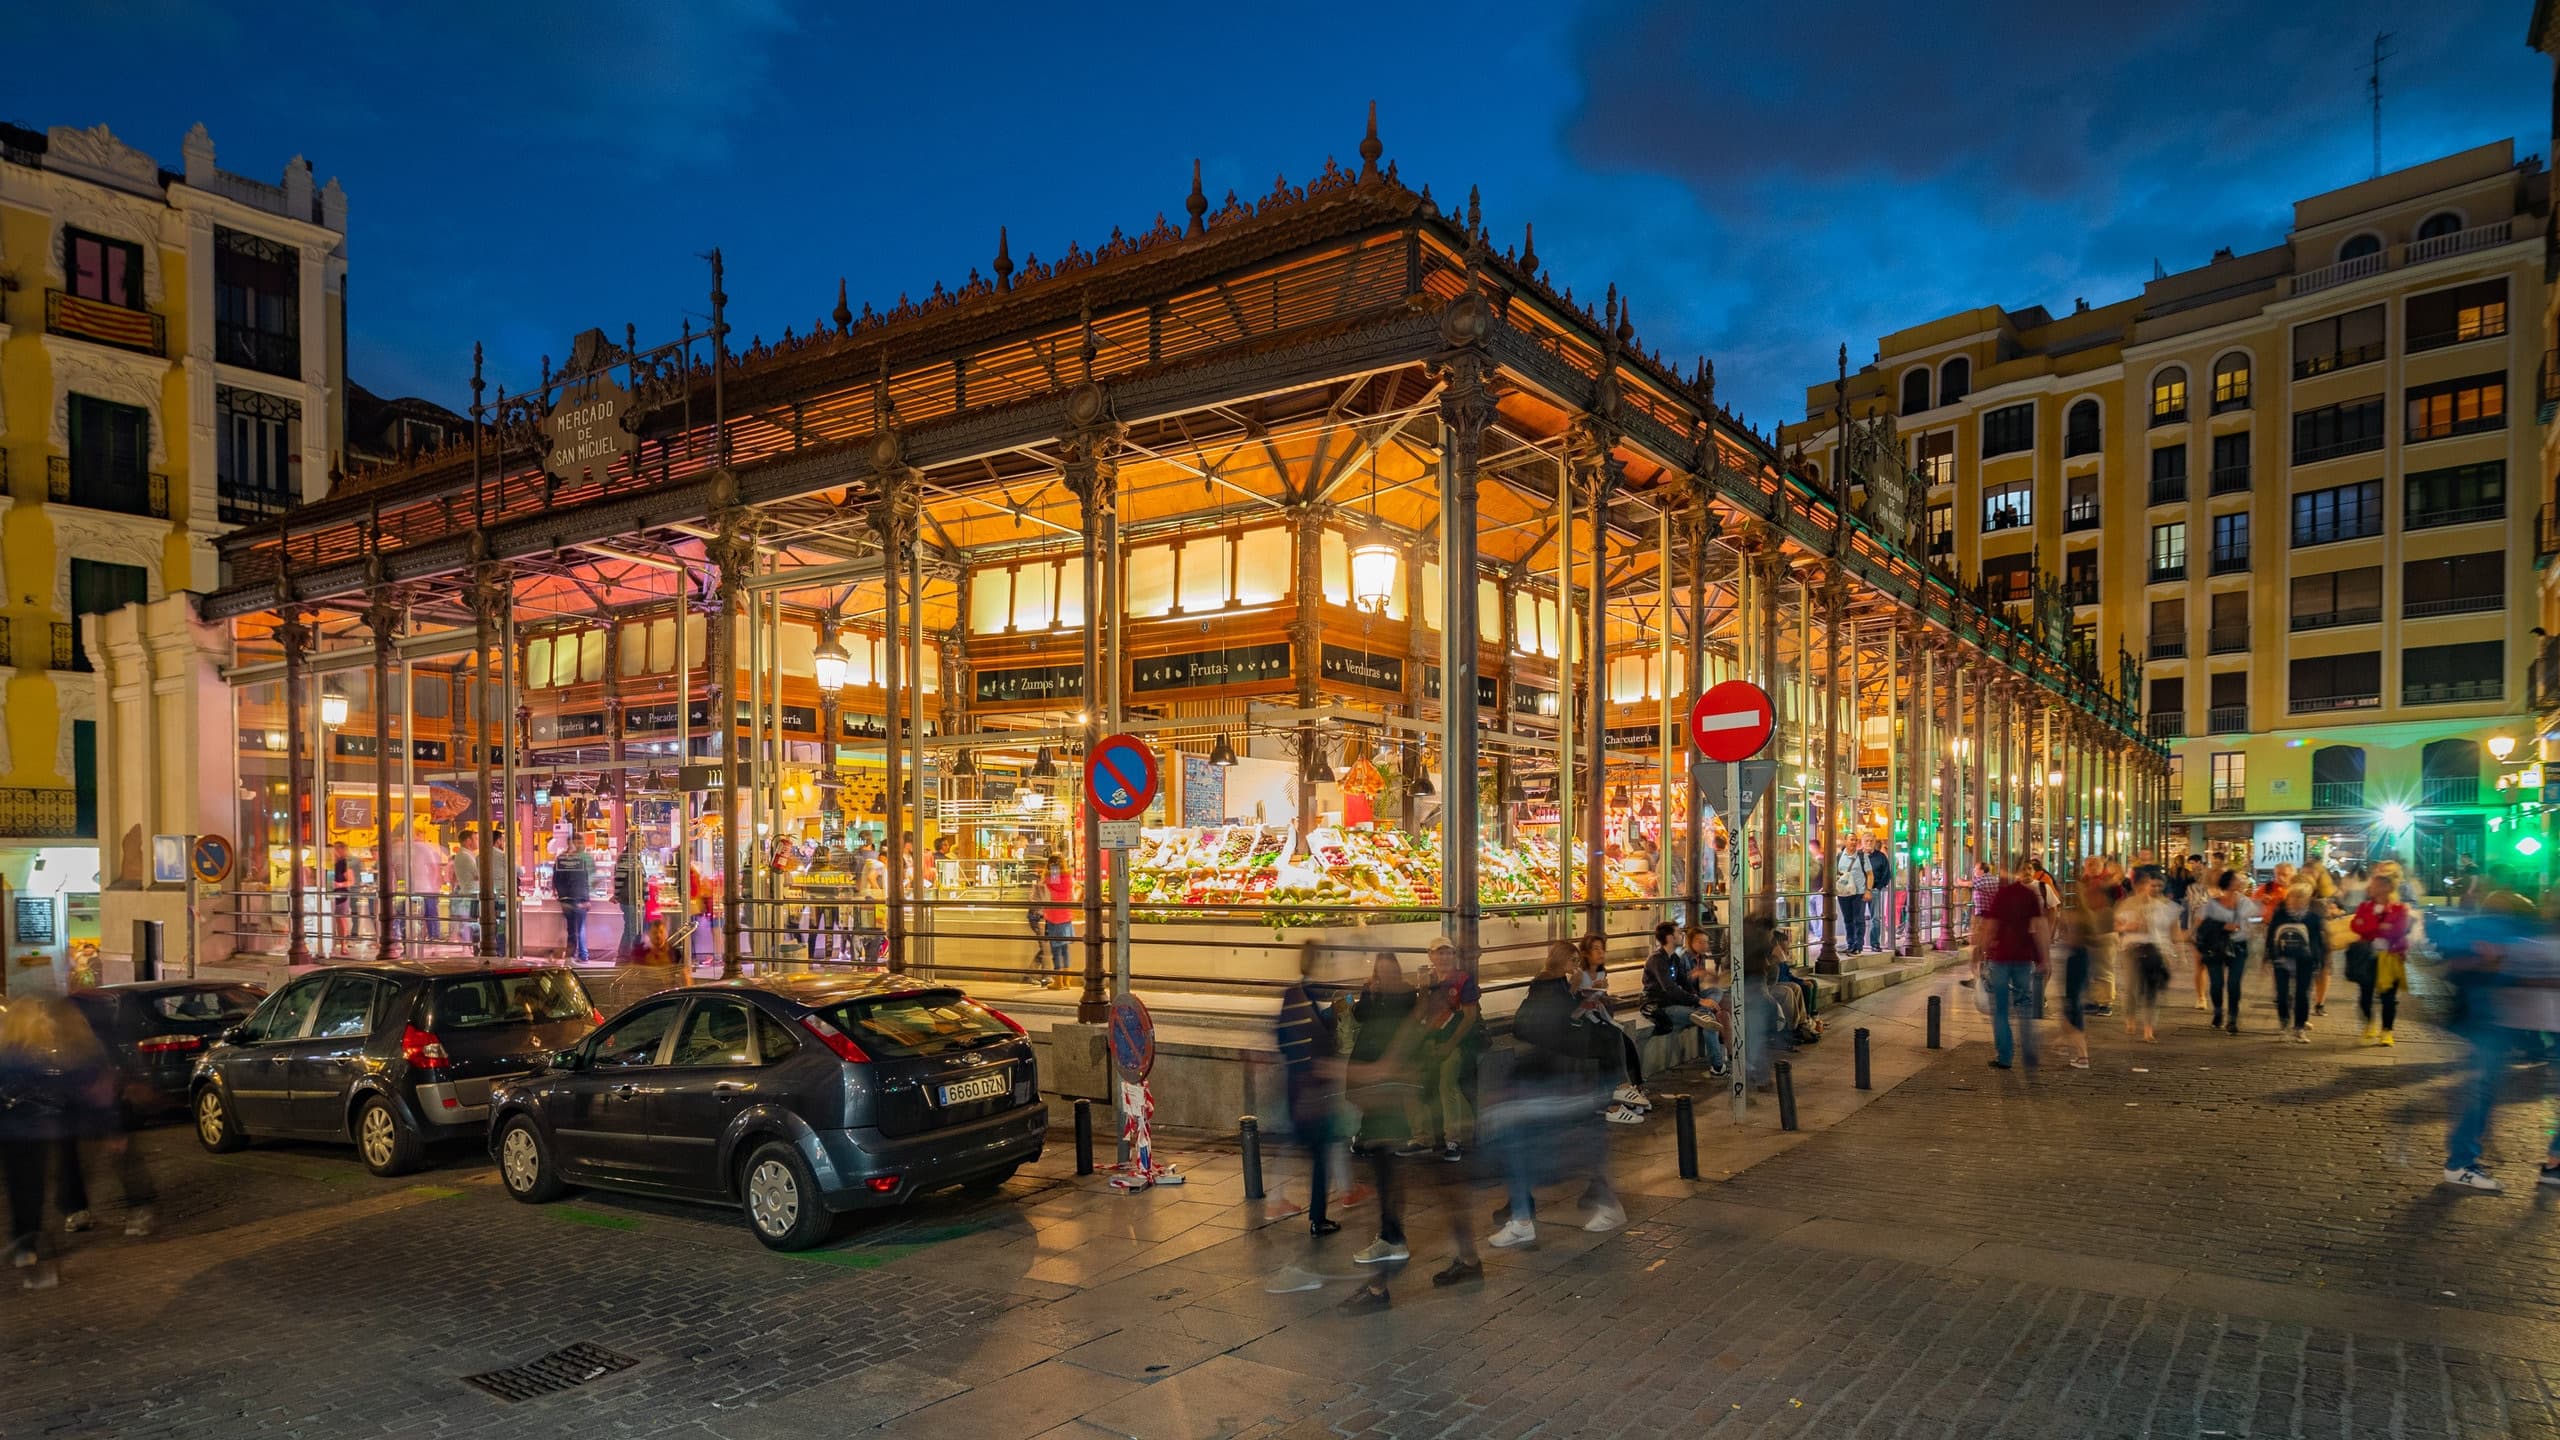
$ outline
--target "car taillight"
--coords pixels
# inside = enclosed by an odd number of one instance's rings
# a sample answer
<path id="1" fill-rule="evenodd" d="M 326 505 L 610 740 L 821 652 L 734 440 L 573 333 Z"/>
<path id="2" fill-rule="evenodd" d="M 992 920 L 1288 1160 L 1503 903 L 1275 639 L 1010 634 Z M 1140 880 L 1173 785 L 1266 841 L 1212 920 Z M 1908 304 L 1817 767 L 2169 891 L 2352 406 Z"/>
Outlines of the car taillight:
<path id="1" fill-rule="evenodd" d="M 900 1177 L 894 1174 L 869 1177 L 866 1183 L 873 1192 L 885 1194 L 894 1191 L 900 1183 Z"/>
<path id="2" fill-rule="evenodd" d="M 412 1067 L 431 1070 L 441 1070 L 451 1066 L 449 1054 L 434 1034 L 412 1025 L 404 1026 L 401 1044 L 401 1052 L 404 1060 Z"/>
<path id="3" fill-rule="evenodd" d="M 1027 1036 L 1027 1031 L 1024 1026 L 1003 1012 L 990 1007 L 983 1007 L 991 1015 L 1012 1030 L 1018 1036 Z"/>
<path id="4" fill-rule="evenodd" d="M 850 1037 L 818 1015 L 813 1014 L 802 1017 L 801 1025 L 842 1060 L 849 1063 L 869 1063 L 870 1057 Z"/>
<path id="5" fill-rule="evenodd" d="M 601 1027 L 605 1018 L 599 1009 L 591 1009 L 591 1024 Z"/>
<path id="6" fill-rule="evenodd" d="M 191 1034 L 169 1034 L 143 1038 L 136 1043 L 137 1051 L 146 1054 L 175 1053 L 204 1049 L 205 1043 L 203 1037 Z"/>

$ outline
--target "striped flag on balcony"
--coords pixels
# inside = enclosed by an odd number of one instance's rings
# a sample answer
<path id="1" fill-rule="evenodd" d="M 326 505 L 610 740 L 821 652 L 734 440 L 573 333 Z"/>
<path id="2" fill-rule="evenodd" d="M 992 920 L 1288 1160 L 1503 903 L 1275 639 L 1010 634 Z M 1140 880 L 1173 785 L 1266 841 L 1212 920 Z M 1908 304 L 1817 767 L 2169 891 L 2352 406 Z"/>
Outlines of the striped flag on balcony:
<path id="1" fill-rule="evenodd" d="M 58 300 L 57 327 L 64 333 L 124 347 L 146 350 L 155 349 L 154 317 L 148 312 L 63 292 Z"/>

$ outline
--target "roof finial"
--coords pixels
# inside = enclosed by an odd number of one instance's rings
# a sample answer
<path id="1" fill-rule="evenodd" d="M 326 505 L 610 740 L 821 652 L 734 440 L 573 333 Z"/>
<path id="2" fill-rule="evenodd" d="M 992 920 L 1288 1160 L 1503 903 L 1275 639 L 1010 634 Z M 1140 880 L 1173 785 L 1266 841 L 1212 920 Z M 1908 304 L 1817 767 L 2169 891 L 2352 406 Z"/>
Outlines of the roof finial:
<path id="1" fill-rule="evenodd" d="M 1480 232 L 1482 227 L 1482 216 L 1479 189 L 1471 185 L 1467 207 L 1466 224 L 1468 230 L 1471 234 Z"/>
<path id="2" fill-rule="evenodd" d="M 1518 262 L 1524 274 L 1535 277 L 1539 270 L 1538 260 L 1534 248 L 1534 223 L 1524 225 L 1525 238 L 1523 247 L 1518 258 Z"/>
<path id="3" fill-rule="evenodd" d="M 1618 289 L 1612 281 L 1607 287 L 1602 319 L 1605 330 L 1614 335 L 1617 326 L 1619 309 Z"/>
<path id="4" fill-rule="evenodd" d="M 1366 134 L 1359 147 L 1362 164 L 1359 178 L 1365 182 L 1379 177 L 1378 161 L 1383 153 L 1377 126 L 1377 103 L 1373 98 L 1368 105 Z"/>
<path id="5" fill-rule="evenodd" d="M 1621 345 L 1631 344 L 1635 333 L 1631 318 L 1631 296 L 1623 300 L 1619 306 L 1618 319 L 1615 334 Z"/>
<path id="6" fill-rule="evenodd" d="M 1092 382 L 1094 362 L 1098 354 L 1098 343 L 1093 327 L 1093 316 L 1090 293 L 1086 292 L 1080 298 L 1080 351 L 1082 378 L 1088 384 Z"/>
<path id="7" fill-rule="evenodd" d="M 1006 227 L 999 225 L 999 245 L 992 264 L 999 291 L 1010 291 L 1015 265 L 1009 253 L 1009 235 Z"/>
<path id="8" fill-rule="evenodd" d="M 1185 202 L 1185 208 L 1189 217 L 1185 232 L 1186 236 L 1196 237 L 1204 233 L 1205 227 L 1204 220 L 1208 205 L 1202 185 L 1202 162 L 1195 157 L 1191 188 Z"/>
<path id="9" fill-rule="evenodd" d="M 840 276 L 839 283 L 839 292 L 832 316 L 839 334 L 849 332 L 852 316 L 849 306 L 846 280 Z"/>

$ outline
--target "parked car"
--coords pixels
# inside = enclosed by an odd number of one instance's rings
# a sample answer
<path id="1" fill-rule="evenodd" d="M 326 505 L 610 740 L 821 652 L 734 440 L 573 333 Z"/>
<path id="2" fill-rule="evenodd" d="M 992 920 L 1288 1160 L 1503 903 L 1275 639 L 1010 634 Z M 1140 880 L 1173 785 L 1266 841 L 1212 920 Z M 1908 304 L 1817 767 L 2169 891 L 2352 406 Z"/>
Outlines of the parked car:
<path id="1" fill-rule="evenodd" d="M 1042 1152 L 1047 1124 L 1031 1045 L 1020 1025 L 953 988 L 885 974 L 779 976 L 672 990 L 638 1001 L 534 1076 L 500 1084 L 491 1095 L 490 1143 L 508 1193 L 531 1204 L 553 1199 L 575 1184 L 739 1205 L 758 1240 L 777 1250 L 801 1249 L 821 1241 L 844 1212 L 902 1203 L 920 1192 L 958 1183 L 997 1185 Z"/>
<path id="2" fill-rule="evenodd" d="M 199 1141 L 210 1151 L 229 1152 L 262 1137 L 352 1140 L 368 1170 L 387 1177 L 417 1168 L 426 1145 L 484 1134 L 493 1085 L 537 1069 L 548 1055 L 585 1037 L 601 1019 L 574 971 L 560 966 L 453 961 L 340 965 L 295 979 L 268 997 L 246 1021 L 225 1031 L 199 1061 L 192 1080 L 192 1107 Z"/>
<path id="3" fill-rule="evenodd" d="M 70 997 L 119 1066 L 123 1081 L 123 1101 L 129 1113 L 138 1118 L 188 1109 L 192 1077 L 199 1059 L 221 1033 L 249 1016 L 268 994 L 262 987 L 245 983 L 205 980 L 161 980 L 110 985 L 74 991 Z"/>

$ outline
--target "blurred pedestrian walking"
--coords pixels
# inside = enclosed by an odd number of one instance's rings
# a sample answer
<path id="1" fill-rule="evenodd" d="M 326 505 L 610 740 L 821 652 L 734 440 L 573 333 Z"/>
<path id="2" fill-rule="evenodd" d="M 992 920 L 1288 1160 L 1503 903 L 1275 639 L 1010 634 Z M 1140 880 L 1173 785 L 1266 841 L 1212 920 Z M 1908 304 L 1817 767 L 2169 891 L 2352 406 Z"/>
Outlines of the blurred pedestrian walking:
<path id="1" fill-rule="evenodd" d="M 2513 1062 L 2520 1057 L 2538 1058 L 2543 1036 L 2560 1031 L 2560 940 L 2515 890 L 2484 880 L 2478 887 L 2478 911 L 2448 922 L 2448 935 L 2437 944 L 2446 961 L 2446 974 L 2458 997 L 2455 1028 L 2471 1046 L 2469 1078 L 2457 1093 L 2443 1176 L 2444 1184 L 2494 1193 L 2505 1187 L 2486 1172 L 2484 1154 L 2489 1126 Z M 2560 1188 L 2560 1131 L 2555 1131 L 2539 1167 L 2539 1183 Z M 2547 1094 L 2550 1087 L 2547 1068 L 2537 1066 L 2533 1072 Z"/>
<path id="2" fill-rule="evenodd" d="M 88 1229 L 90 1220 L 79 1146 L 114 1134 L 117 1093 L 117 1072 L 85 1020 L 66 1000 L 41 996 L 17 999 L 0 1013 L 0 1173 L 4 1173 L 10 1225 L 7 1261 L 26 1289 L 51 1289 L 58 1279 L 43 1229 L 45 1185 L 50 1172 L 66 1232 Z"/>
<path id="3" fill-rule="evenodd" d="M 2314 981 L 2326 968 L 2326 917 L 2309 876 L 2296 875 L 2266 917 L 2266 949 L 2274 990 L 2280 1037 L 2288 1034 L 2299 1043 L 2307 1043 Z"/>
<path id="4" fill-rule="evenodd" d="M 1339 1090 L 1338 1035 L 1332 1007 L 1317 995 L 1315 978 L 1321 962 L 1322 947 L 1311 940 L 1300 945 L 1299 979 L 1283 991 L 1275 1035 L 1283 1069 L 1284 1094 L 1295 1137 L 1308 1149 L 1310 1174 L 1308 1212 L 1310 1233 L 1318 1238 L 1338 1232 L 1341 1226 L 1327 1216 L 1330 1190 L 1329 1162 Z"/>
<path id="5" fill-rule="evenodd" d="M 1432 1154 L 1452 1164 L 1462 1159 L 1465 1145 L 1472 1145 L 1480 1100 L 1478 1077 L 1484 1052 L 1481 992 L 1476 978 L 1459 964 L 1454 944 L 1442 938 L 1430 944 L 1423 967 L 1420 1004 L 1424 1035 L 1419 1055 L 1421 1092 L 1417 1132 L 1403 1153 L 1410 1157 Z"/>
<path id="6" fill-rule="evenodd" d="M 2062 1017 L 2064 1022 L 2063 1040 L 2070 1052 L 2069 1067 L 2086 1070 L 2090 1064 L 2086 1022 L 2086 1000 L 2093 960 L 2094 921 L 2082 888 L 2075 887 L 2063 900 L 2053 919 L 2053 944 L 2063 971 Z"/>
<path id="7" fill-rule="evenodd" d="M 2053 935 L 2036 882 L 2037 870 L 2031 858 L 2019 856 L 2009 880 L 1998 889 L 1980 927 L 1995 1046 L 1992 1068 L 2009 1069 L 2018 1058 L 2032 1069 L 2039 1061 L 2035 1024 L 2039 974 L 2048 962 Z"/>
<path id="8" fill-rule="evenodd" d="M 2238 1034 L 2242 976 L 2247 957 L 2247 916 L 2253 907 L 2239 872 L 2233 868 L 2221 871 L 2212 889 L 2205 895 L 2194 935 L 2200 963 L 2204 970 L 2211 1004 L 2211 1025 Z"/>
<path id="9" fill-rule="evenodd" d="M 2175 952 L 2179 930 L 2177 906 L 2165 896 L 2165 877 L 2155 870 L 2137 870 L 2131 893 L 2115 907 L 2119 971 L 2130 975 L 2134 989 L 2134 1001 L 2126 1016 L 2127 1033 L 2155 1043 L 2159 1003 L 2169 977 L 2169 959 Z"/>
<path id="10" fill-rule="evenodd" d="M 2398 880 L 2393 873 L 2378 871 L 2367 881 L 2366 898 L 2357 908 L 2350 924 L 2357 941 L 2349 946 L 2346 966 L 2349 979 L 2357 983 L 2359 1014 L 2363 1021 L 2361 1044 L 2392 1046 L 2399 998 L 2405 979 L 2405 964 L 2411 925 L 2410 909 L 2397 898 Z"/>

